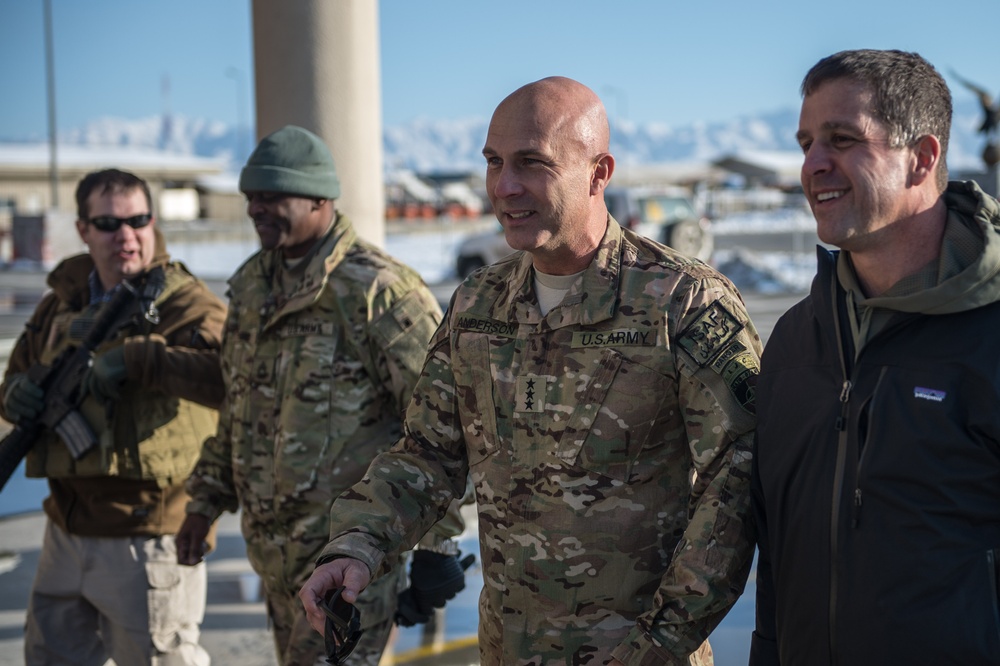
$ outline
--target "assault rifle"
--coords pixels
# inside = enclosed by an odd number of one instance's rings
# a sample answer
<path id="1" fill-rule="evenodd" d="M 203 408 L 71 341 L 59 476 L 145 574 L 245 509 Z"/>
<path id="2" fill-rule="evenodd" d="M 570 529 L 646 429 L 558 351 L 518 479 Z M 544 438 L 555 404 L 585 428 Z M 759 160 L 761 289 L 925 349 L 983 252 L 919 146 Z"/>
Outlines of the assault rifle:
<path id="1" fill-rule="evenodd" d="M 156 268 L 135 283 L 123 279 L 119 289 L 102 308 L 79 346 L 66 349 L 49 366 L 37 363 L 27 370 L 27 378 L 45 391 L 44 408 L 35 419 L 20 421 L 0 443 L 0 492 L 36 440 L 44 427 L 58 434 L 75 460 L 79 460 L 97 445 L 97 438 L 78 408 L 86 395 L 81 383 L 92 363 L 94 350 L 132 320 L 137 311 L 134 305 L 138 302 L 148 320 L 157 317 L 153 302 L 163 287 L 163 269 Z"/>

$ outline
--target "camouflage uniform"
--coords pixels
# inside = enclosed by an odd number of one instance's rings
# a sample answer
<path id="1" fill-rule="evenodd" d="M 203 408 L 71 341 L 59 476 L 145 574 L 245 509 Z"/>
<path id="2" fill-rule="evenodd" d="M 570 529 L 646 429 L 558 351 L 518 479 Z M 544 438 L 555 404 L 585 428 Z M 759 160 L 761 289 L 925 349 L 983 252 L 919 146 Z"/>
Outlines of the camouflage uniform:
<path id="1" fill-rule="evenodd" d="M 479 602 L 482 664 L 607 663 L 613 656 L 628 664 L 686 663 L 742 592 L 754 550 L 747 523 L 754 387 L 761 343 L 732 284 L 713 269 L 624 229 L 612 221 L 582 282 L 544 317 L 533 294 L 531 258 L 522 252 L 474 274 L 456 290 L 445 324 L 435 333 L 425 368 L 405 417 L 406 438 L 373 463 L 365 480 L 337 500 L 331 533 L 344 532 L 324 549 L 324 556 L 351 555 L 378 572 L 386 568 L 400 548 L 412 543 L 435 515 L 433 509 L 458 493 L 469 470 L 477 495 L 485 586 Z"/>
<path id="2" fill-rule="evenodd" d="M 187 512 L 204 514 L 213 520 L 224 510 L 242 509 L 242 526 L 250 562 L 262 579 L 281 664 L 312 664 L 325 653 L 323 637 L 309 627 L 297 593 L 311 573 L 320 550 L 329 538 L 329 510 L 334 498 L 361 478 L 376 454 L 387 449 L 401 435 L 401 416 L 417 379 L 429 339 L 440 319 L 440 308 L 418 274 L 357 238 L 351 223 L 341 215 L 303 263 L 301 279 L 292 293 L 279 293 L 276 272 L 283 269 L 280 251 L 262 251 L 250 258 L 230 280 L 230 305 L 223 342 L 222 365 L 227 391 L 216 436 L 208 440 L 187 488 L 194 498 Z M 358 600 L 367 633 L 349 663 L 377 663 L 393 621 L 399 576 L 387 579 Z"/>

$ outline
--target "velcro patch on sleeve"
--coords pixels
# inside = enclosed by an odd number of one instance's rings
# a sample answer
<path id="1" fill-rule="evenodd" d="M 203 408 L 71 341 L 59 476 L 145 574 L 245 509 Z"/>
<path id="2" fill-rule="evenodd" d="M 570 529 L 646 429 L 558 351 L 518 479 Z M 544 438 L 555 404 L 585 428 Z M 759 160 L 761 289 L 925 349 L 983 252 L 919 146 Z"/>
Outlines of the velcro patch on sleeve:
<path id="1" fill-rule="evenodd" d="M 728 345 L 722 353 L 718 355 L 711 365 L 711 369 L 720 375 L 734 397 L 742 407 L 751 413 L 755 412 L 755 395 L 756 381 L 759 370 L 759 364 L 756 356 L 737 340 Z"/>
<path id="2" fill-rule="evenodd" d="M 680 335 L 678 341 L 679 346 L 686 351 L 700 367 L 705 367 L 733 341 L 745 325 L 719 302 L 715 301 L 706 307 L 698 316 Z"/>

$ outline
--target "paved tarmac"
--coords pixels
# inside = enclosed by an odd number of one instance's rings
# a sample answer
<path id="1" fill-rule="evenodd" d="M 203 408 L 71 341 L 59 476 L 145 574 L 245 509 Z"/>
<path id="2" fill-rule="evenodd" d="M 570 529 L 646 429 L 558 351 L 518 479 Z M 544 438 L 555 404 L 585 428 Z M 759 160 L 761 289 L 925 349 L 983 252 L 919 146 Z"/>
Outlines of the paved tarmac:
<path id="1" fill-rule="evenodd" d="M 202 641 L 216 666 L 276 666 L 273 646 L 266 622 L 264 603 L 244 595 L 240 585 L 253 585 L 254 577 L 247 561 L 237 516 L 227 514 L 219 522 L 218 550 L 208 558 L 208 609 L 202 629 Z M 22 664 L 23 626 L 27 600 L 40 549 L 44 518 L 38 510 L 0 518 L 0 666 Z M 434 632 L 417 627 L 401 631 L 383 664 L 428 664 L 465 666 L 479 663 L 475 640 L 478 593 L 483 581 L 477 565 L 467 573 L 467 587 L 445 610 Z M 9 349 L 44 290 L 44 274 L 34 271 L 0 271 L 0 366 L 5 367 Z M 749 313 L 765 341 L 779 316 L 801 298 L 802 294 L 763 295 L 745 292 Z M 743 641 L 749 643 L 749 629 L 740 627 L 738 658 L 726 659 L 717 650 L 717 665 L 734 666 L 746 662 Z M 470 515 L 472 528 L 462 540 L 463 551 L 478 553 L 474 515 Z M 433 286 L 437 298 L 445 303 L 456 284 L 449 283 Z M 209 281 L 209 286 L 221 296 L 226 285 L 221 281 Z M 17 492 L 13 479 L 6 492 Z M 0 420 L 0 430 L 7 426 Z"/>

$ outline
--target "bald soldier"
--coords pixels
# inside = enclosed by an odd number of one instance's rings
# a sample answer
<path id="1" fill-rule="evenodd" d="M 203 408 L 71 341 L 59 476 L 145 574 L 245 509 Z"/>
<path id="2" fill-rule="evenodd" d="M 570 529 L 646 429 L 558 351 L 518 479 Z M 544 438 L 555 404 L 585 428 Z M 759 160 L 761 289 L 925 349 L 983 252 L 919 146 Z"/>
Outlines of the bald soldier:
<path id="1" fill-rule="evenodd" d="M 300 596 L 313 627 L 322 631 L 325 617 L 316 604 L 330 589 L 343 585 L 349 601 L 431 526 L 472 475 L 477 500 L 485 584 L 480 601 L 479 643 L 483 665 L 567 663 L 711 664 L 706 638 L 742 592 L 754 548 L 748 530 L 750 446 L 754 425 L 753 389 L 761 343 L 735 287 L 711 267 L 622 228 L 607 212 L 603 195 L 614 170 L 606 112 L 598 97 L 579 82 L 551 77 L 517 89 L 494 111 L 485 148 L 488 193 L 509 244 L 520 252 L 472 274 L 455 292 L 444 322 L 432 338 L 428 357 L 405 416 L 403 437 L 392 450 L 376 458 L 364 479 L 340 496 L 332 508 L 331 539 Z"/>

